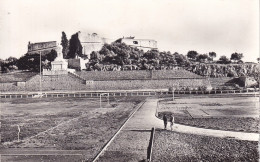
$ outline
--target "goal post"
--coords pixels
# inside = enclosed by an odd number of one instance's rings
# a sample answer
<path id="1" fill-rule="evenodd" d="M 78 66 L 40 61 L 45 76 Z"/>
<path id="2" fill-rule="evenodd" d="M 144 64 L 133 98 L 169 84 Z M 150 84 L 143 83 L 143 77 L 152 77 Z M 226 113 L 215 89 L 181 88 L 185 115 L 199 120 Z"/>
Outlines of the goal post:
<path id="1" fill-rule="evenodd" d="M 109 104 L 109 93 L 101 93 L 100 96 L 100 108 L 102 108 L 102 96 L 106 97 L 107 99 L 107 104 Z"/>

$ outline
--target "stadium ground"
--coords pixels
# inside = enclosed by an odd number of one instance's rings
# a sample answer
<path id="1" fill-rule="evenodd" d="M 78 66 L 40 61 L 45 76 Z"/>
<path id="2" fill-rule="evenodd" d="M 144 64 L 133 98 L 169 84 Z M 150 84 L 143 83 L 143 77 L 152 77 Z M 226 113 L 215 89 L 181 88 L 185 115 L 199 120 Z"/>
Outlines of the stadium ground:
<path id="1" fill-rule="evenodd" d="M 38 155 L 10 155 L 2 156 L 2 161 L 13 159 L 15 161 L 20 160 L 25 162 L 31 159 L 55 159 L 65 161 L 73 159 L 71 156 L 75 157 L 74 160 L 78 158 L 90 161 L 93 156 L 99 152 L 101 148 L 112 135 L 111 128 L 115 133 L 117 129 L 134 109 L 135 104 L 145 99 L 138 97 L 126 97 L 111 99 L 110 106 L 100 109 L 98 99 L 74 98 L 58 98 L 26 99 L 32 102 L 25 101 L 22 99 L 11 99 L 1 100 L 1 104 L 5 105 L 2 109 L 4 113 L 0 121 L 6 124 L 3 129 L 7 130 L 8 124 L 12 126 L 11 133 L 3 136 L 7 137 L 2 144 L 1 152 L 11 149 L 10 151 L 15 149 L 26 148 L 28 152 L 32 149 L 39 150 L 54 149 L 52 150 L 60 151 L 62 156 L 55 156 L 44 154 L 43 152 Z M 144 105 L 133 117 L 126 125 L 125 129 L 118 135 L 119 139 L 115 138 L 108 150 L 100 160 L 107 161 L 106 156 L 109 155 L 111 160 L 119 159 L 123 156 L 130 159 L 133 154 L 136 160 L 145 160 L 150 136 L 149 129 L 154 126 L 158 128 L 163 128 L 163 122 L 157 118 L 154 122 L 157 99 Z M 17 131 L 17 121 L 23 123 L 24 128 L 31 123 L 36 124 L 28 127 L 32 128 L 42 128 L 26 132 L 36 132 L 36 134 L 25 133 L 28 137 L 25 136 L 21 143 L 17 142 L 15 131 Z M 186 97 L 178 96 L 176 101 L 183 101 L 174 105 L 183 105 L 201 101 L 214 101 L 217 96 L 213 96 L 213 98 L 198 96 L 194 98 L 192 96 Z M 212 135 L 220 131 L 193 127 L 198 132 L 202 130 L 208 130 L 201 135 Z M 231 97 L 233 102 L 229 105 L 241 106 L 242 97 Z M 178 124 L 176 124 L 175 133 L 185 128 L 190 129 L 191 127 Z M 223 97 L 219 97 L 222 99 L 227 97 L 227 93 Z M 117 146 L 121 138 L 122 143 Z M 73 154 L 69 150 L 76 150 Z M 117 150 L 122 148 L 123 152 Z M 238 131 L 233 134 L 240 134 Z M 135 146 L 140 148 L 135 150 Z M 21 130 L 27 130 L 22 127 Z M 250 113 L 254 114 L 254 110 Z M 192 133 L 192 130 L 187 132 Z M 9 135 L 14 133 L 14 136 Z M 141 137 L 140 140 L 135 140 Z M 111 157 L 116 155 L 116 158 Z M 43 122 L 36 122 L 39 120 Z M 50 105 L 54 105 L 52 108 Z M 203 104 L 210 106 L 205 103 Z M 172 104 L 171 102 L 168 106 Z"/>

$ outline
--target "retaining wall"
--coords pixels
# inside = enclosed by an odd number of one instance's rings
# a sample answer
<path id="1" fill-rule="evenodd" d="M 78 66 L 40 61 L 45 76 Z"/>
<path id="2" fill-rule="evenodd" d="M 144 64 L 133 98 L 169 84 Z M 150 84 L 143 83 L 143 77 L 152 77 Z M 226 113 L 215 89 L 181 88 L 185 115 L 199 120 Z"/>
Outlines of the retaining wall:
<path id="1" fill-rule="evenodd" d="M 202 79 L 165 79 L 163 80 L 118 80 L 98 81 L 94 81 L 93 84 L 87 85 L 88 89 L 93 90 L 121 90 L 140 89 L 162 89 L 166 88 L 166 89 L 171 87 L 174 85 L 180 85 L 192 88 L 195 88 L 201 86 L 210 86 L 210 84 L 208 80 Z"/>
<path id="2" fill-rule="evenodd" d="M 122 90 L 145 89 L 168 89 L 174 85 L 178 85 L 181 87 L 188 87 L 192 89 L 203 86 L 210 87 L 210 82 L 205 78 L 192 73 L 182 69 L 177 69 L 175 70 L 166 70 L 146 71 L 147 70 L 134 71 L 85 71 L 78 73 L 80 77 L 71 74 L 43 76 L 41 77 L 42 89 L 43 91 L 60 90 L 89 90 L 93 91 L 100 90 Z M 41 76 L 37 75 L 32 77 L 23 84 L 18 84 L 6 83 L 4 84 L 0 83 L 0 91 L 6 92 L 9 91 L 40 91 L 40 77 Z"/>
<path id="3" fill-rule="evenodd" d="M 61 90 L 94 90 L 92 91 L 99 90 L 120 90 L 143 89 L 167 89 L 177 84 L 184 86 L 189 86 L 190 88 L 194 88 L 200 86 L 210 86 L 209 80 L 203 79 L 180 79 L 148 80 L 141 79 L 137 80 L 113 80 L 101 81 L 103 80 L 97 81 L 89 82 L 85 85 L 79 78 L 68 75 L 60 75 L 58 76 L 42 76 L 42 91 Z M 24 86 L 17 86 L 12 83 L 4 84 L 0 83 L 0 90 L 4 92 L 11 91 L 40 91 L 40 76 L 38 75 L 26 82 Z"/>
<path id="4" fill-rule="evenodd" d="M 192 78 L 190 79 L 199 78 L 205 78 L 198 75 L 183 69 L 177 69 L 173 70 L 142 70 L 122 71 L 85 71 L 77 72 L 78 75 L 86 79 L 87 80 L 129 80 L 148 79 L 163 79 L 182 78 Z"/>

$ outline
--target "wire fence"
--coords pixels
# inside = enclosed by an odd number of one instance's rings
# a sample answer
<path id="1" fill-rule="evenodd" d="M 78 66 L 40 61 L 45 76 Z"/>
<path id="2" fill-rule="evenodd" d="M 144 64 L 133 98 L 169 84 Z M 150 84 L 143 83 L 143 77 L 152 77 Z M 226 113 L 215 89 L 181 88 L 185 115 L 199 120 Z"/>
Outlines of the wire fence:
<path id="1" fill-rule="evenodd" d="M 172 95 L 172 91 L 155 91 L 157 90 L 151 91 L 134 91 L 128 90 L 130 91 L 113 91 L 93 92 L 82 91 L 68 92 L 50 92 L 52 91 L 47 92 L 43 92 L 17 93 L 5 93 L 7 94 L 2 93 L 0 94 L 0 98 L 46 98 L 50 97 L 54 98 L 71 97 L 82 97 L 93 98 L 97 98 L 104 93 L 110 94 L 108 95 L 112 97 L 115 96 L 155 96 Z M 255 92 L 255 95 L 259 95 L 259 89 L 243 89 L 241 90 L 207 90 L 203 91 L 197 90 L 191 90 L 187 91 L 183 90 L 176 90 L 175 89 L 174 94 L 196 94 L 194 95 L 201 94 L 225 94 L 246 93 L 251 93 Z"/>

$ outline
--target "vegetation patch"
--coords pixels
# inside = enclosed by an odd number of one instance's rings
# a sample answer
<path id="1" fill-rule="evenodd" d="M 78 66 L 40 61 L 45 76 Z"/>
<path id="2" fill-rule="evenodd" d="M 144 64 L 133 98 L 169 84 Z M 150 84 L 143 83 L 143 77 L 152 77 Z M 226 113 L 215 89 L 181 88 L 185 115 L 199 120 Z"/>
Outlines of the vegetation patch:
<path id="1" fill-rule="evenodd" d="M 246 141 L 237 140 L 233 139 L 221 138 L 205 136 L 189 134 L 179 133 L 174 132 L 165 130 L 160 130 L 156 130 L 155 135 L 153 151 L 152 157 L 153 161 L 214 161 L 253 161 L 257 162 L 259 158 L 258 151 L 258 142 Z"/>
<path id="2" fill-rule="evenodd" d="M 255 132 L 255 133 L 259 132 L 259 118 L 246 117 L 242 117 L 214 118 L 184 118 L 176 117 L 175 119 L 175 123 L 193 126 L 198 127 L 213 129 L 217 129 L 231 131 L 236 131 L 251 132 Z"/>
<path id="3" fill-rule="evenodd" d="M 104 154 L 97 160 L 100 161 L 108 162 L 121 161 L 142 161 L 146 160 L 147 156 L 147 148 L 149 144 L 150 134 L 151 136 L 151 131 L 141 131 L 143 130 L 137 131 L 139 130 L 133 131 L 129 130 L 125 131 L 123 129 L 118 135 L 112 142 L 107 149 Z"/>
<path id="4" fill-rule="evenodd" d="M 122 97 L 120 98 L 111 98 L 110 105 L 99 107 L 99 100 L 87 99 L 85 98 L 68 101 L 62 98 L 56 98 L 55 102 L 50 102 L 52 106 L 43 102 L 39 101 L 35 103 L 35 101 L 29 104 L 17 104 L 13 105 L 12 103 L 8 102 L 3 103 L 4 107 L 1 120 L 2 124 L 1 135 L 2 133 L 2 148 L 15 148 L 28 149 L 26 148 L 45 149 L 50 148 L 56 150 L 84 150 L 84 160 L 89 161 L 100 151 L 102 147 L 112 136 L 114 134 L 133 111 L 136 104 L 141 102 L 144 98 L 128 97 Z M 17 142 L 18 123 L 21 129 L 20 136 L 20 142 Z"/>

